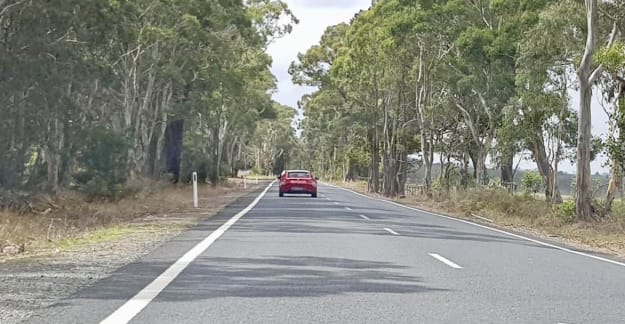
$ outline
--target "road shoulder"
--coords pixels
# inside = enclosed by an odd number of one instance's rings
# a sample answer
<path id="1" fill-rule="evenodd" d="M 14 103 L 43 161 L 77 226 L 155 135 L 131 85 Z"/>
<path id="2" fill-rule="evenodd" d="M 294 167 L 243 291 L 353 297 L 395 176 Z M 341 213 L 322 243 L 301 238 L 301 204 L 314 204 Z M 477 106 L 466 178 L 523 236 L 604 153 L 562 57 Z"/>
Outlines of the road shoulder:
<path id="1" fill-rule="evenodd" d="M 18 323 L 36 314 L 41 318 L 47 318 L 49 306 L 63 304 L 63 301 L 80 292 L 98 286 L 118 272 L 153 255 L 158 255 L 163 248 L 185 237 L 190 238 L 187 233 L 199 227 L 208 230 L 213 223 L 217 224 L 224 218 L 242 208 L 247 200 L 256 195 L 265 186 L 260 185 L 219 198 L 219 206 L 159 215 L 150 215 L 118 229 L 118 235 L 109 239 L 79 246 L 46 257 L 0 264 L 0 284 L 3 288 L 2 299 L 0 306 L 0 322 L 7 324 Z M 164 265 L 166 259 L 161 259 Z"/>
<path id="2" fill-rule="evenodd" d="M 336 183 L 326 183 L 326 185 L 332 186 L 359 195 L 393 204 L 400 205 L 408 208 L 417 210 L 436 217 L 443 217 L 457 220 L 463 222 L 473 224 L 488 229 L 507 233 L 522 239 L 531 241 L 533 240 L 538 241 L 547 245 L 553 245 L 565 250 L 588 254 L 619 263 L 625 263 L 625 251 L 610 249 L 588 244 L 574 239 L 550 234 L 539 229 L 523 226 L 509 222 L 502 222 L 471 213 L 467 214 L 453 213 L 437 208 L 433 208 L 403 199 L 390 199 L 377 194 L 373 194 Z"/>

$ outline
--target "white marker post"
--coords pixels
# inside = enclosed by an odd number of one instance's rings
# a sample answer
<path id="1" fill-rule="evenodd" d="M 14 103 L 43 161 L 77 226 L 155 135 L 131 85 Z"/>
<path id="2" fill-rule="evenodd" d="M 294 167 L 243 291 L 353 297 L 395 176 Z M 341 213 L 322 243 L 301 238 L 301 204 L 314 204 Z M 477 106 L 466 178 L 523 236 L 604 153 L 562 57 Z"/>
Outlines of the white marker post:
<path id="1" fill-rule="evenodd" d="M 244 189 L 247 189 L 247 180 L 246 182 L 247 176 L 244 176 L 243 179 Z"/>
<path id="2" fill-rule="evenodd" d="M 197 172 L 193 172 L 192 174 L 193 188 L 193 204 L 194 208 L 198 208 L 198 197 L 197 178 Z"/>
<path id="3" fill-rule="evenodd" d="M 255 177 L 255 184 L 258 184 L 258 174 L 256 174 Z"/>

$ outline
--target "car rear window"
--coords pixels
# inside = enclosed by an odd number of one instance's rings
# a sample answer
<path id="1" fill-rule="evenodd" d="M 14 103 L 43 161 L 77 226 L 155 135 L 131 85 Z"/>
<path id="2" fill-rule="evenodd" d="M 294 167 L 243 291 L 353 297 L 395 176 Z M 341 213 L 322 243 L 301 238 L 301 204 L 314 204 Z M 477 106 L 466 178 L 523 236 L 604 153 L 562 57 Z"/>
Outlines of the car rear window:
<path id="1" fill-rule="evenodd" d="M 288 172 L 288 178 L 310 178 L 310 174 L 307 172 Z"/>

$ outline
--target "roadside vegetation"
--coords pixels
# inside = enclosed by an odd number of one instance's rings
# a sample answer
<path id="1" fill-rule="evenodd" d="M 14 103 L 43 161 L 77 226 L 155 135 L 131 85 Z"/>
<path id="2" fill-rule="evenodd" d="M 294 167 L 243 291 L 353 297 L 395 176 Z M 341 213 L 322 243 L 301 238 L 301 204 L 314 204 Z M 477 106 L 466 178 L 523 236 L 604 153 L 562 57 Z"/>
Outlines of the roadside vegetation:
<path id="1" fill-rule="evenodd" d="M 201 184 L 211 184 L 217 191 L 228 176 L 268 179 L 286 168 L 310 169 L 323 178 L 351 182 L 366 178 L 366 192 L 392 198 L 408 197 L 412 186 L 422 199 L 464 210 L 522 220 L 532 226 L 592 228 L 623 235 L 622 224 L 625 160 L 625 2 L 590 0 L 493 0 L 487 1 L 431 0 L 424 1 L 378 0 L 345 23 L 328 27 L 318 44 L 299 55 L 289 68 L 294 83 L 317 89 L 298 102 L 305 117 L 300 123 L 301 139 L 291 126 L 297 111 L 270 98 L 277 85 L 266 49 L 272 41 L 289 33 L 297 20 L 282 0 L 202 1 L 129 0 L 123 1 L 38 1 L 0 0 L 0 184 L 1 244 L 23 252 L 22 243 L 76 237 L 85 229 L 119 225 L 141 213 L 140 203 L 157 206 L 188 184 L 195 170 Z M 607 135 L 591 137 L 591 97 L 601 97 L 610 121 Z M 610 171 L 609 182 L 595 185 L 589 163 L 601 154 L 608 156 Z M 576 161 L 577 172 L 570 188 L 562 188 L 560 165 L 566 161 Z M 535 161 L 537 173 L 518 174 L 519 158 Z M 138 199 L 153 182 L 158 190 Z M 488 170 L 488 164 L 497 165 L 497 176 Z"/>
<path id="2" fill-rule="evenodd" d="M 340 179 L 347 183 L 367 179 L 367 192 L 393 198 L 405 196 L 409 185 L 418 185 L 424 197 L 453 204 L 461 202 L 476 213 L 490 210 L 536 223 L 551 224 L 556 227 L 574 223 L 582 227 L 588 223 L 605 224 L 622 234 L 620 201 L 615 200 L 623 190 L 625 87 L 625 60 L 624 43 L 625 1 L 584 1 L 552 0 L 523 1 L 511 0 L 483 1 L 419 1 L 379 0 L 367 10 L 360 11 L 350 22 L 329 27 L 317 45 L 300 54 L 289 70 L 295 83 L 316 87 L 316 91 L 300 100 L 306 117 L 302 124 L 303 144 L 306 155 L 315 157 L 306 165 L 327 179 Z M 601 137 L 591 137 L 591 96 L 606 103 L 603 108 L 609 116 L 609 132 Z M 609 157 L 610 180 L 596 189 L 589 163 L 601 154 Z M 559 187 L 560 165 L 568 161 L 576 161 L 577 169 L 569 196 L 562 197 L 563 188 Z M 526 179 L 519 179 L 517 174 L 520 158 L 535 161 L 537 172 Z M 497 166 L 498 173 L 495 177 L 488 169 L 488 164 Z M 421 169 L 419 179 L 414 179 L 414 169 Z M 532 197 L 542 192 L 542 202 Z M 593 114 L 599 114 L 601 107 L 593 107 Z M 462 197 L 449 196 L 452 192 Z"/>
<path id="3" fill-rule="evenodd" d="M 230 190 L 224 180 L 252 167 L 260 174 L 269 175 L 282 168 L 297 146 L 294 129 L 290 126 L 296 111 L 272 100 L 271 95 L 276 88 L 276 80 L 270 71 L 271 59 L 265 50 L 272 41 L 287 34 L 297 21 L 284 2 L 276 0 L 223 1 L 107 0 L 29 1 L 0 0 L 0 178 L 0 247 L 8 252 L 23 252 L 29 245 L 70 239 L 130 222 L 147 213 L 174 209 L 188 199 L 184 186 L 190 182 L 192 172 L 197 172 L 200 184 L 211 184 L 214 189 L 204 191 L 204 195 L 216 195 L 217 199 Z"/>
<path id="4" fill-rule="evenodd" d="M 417 193 L 413 194 L 409 193 L 404 197 L 387 198 L 403 204 L 424 210 L 460 218 L 490 226 L 499 227 L 536 237 L 542 237 L 548 240 L 587 250 L 594 250 L 600 252 L 619 256 L 625 258 L 625 200 L 616 200 L 610 217 L 603 218 L 599 221 L 593 222 L 578 222 L 575 218 L 575 204 L 572 197 L 566 197 L 562 204 L 554 205 L 537 196 L 527 192 L 521 192 L 511 195 L 506 189 L 493 187 L 480 190 L 473 188 L 444 191 L 433 190 L 432 195 Z M 334 184 L 369 195 L 376 195 L 367 191 L 367 182 L 363 181 L 346 182 L 338 181 Z"/>
<path id="5" fill-rule="evenodd" d="M 200 186 L 200 209 L 192 209 L 192 195 L 189 187 L 178 187 L 170 184 L 144 181 L 134 193 L 121 198 L 114 203 L 106 200 L 88 201 L 84 194 L 72 191 L 61 192 L 53 197 L 41 193 L 29 201 L 30 211 L 20 212 L 8 210 L 0 211 L 0 257 L 18 258 L 49 255 L 58 252 L 98 243 L 116 240 L 134 235 L 149 234 L 167 234 L 175 233 L 217 212 L 226 205 L 255 187 L 251 184 L 249 190 L 242 190 L 240 179 L 214 187 L 209 185 Z"/>

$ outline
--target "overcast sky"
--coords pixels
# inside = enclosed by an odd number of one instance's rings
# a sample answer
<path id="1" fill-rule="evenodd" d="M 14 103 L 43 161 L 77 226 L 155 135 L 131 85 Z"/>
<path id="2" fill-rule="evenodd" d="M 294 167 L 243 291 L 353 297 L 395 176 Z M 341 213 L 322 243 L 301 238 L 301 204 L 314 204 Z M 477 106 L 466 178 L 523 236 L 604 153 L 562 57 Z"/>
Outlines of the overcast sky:
<path id="1" fill-rule="evenodd" d="M 268 52 L 273 58 L 272 70 L 278 81 L 278 90 L 274 95 L 274 99 L 283 104 L 296 108 L 298 100 L 305 94 L 313 91 L 315 89 L 298 86 L 293 84 L 288 73 L 288 68 L 291 62 L 296 59 L 298 53 L 304 52 L 313 45 L 318 43 L 325 29 L 329 26 L 344 22 L 348 22 L 359 10 L 366 9 L 370 6 L 372 0 L 285 0 L 294 14 L 301 22 L 294 27 L 292 34 L 278 40 L 269 47 Z M 605 135 L 607 131 L 607 117 L 596 99 L 593 104 L 593 135 Z M 606 158 L 601 158 L 592 163 L 592 172 L 607 172 L 607 168 L 601 166 Z M 575 167 L 567 162 L 562 162 L 560 166 L 561 171 L 574 172 Z M 525 169 L 536 169 L 535 164 L 531 162 L 524 162 L 520 166 Z M 578 94 L 572 93 L 572 104 L 577 110 L 578 104 Z"/>

